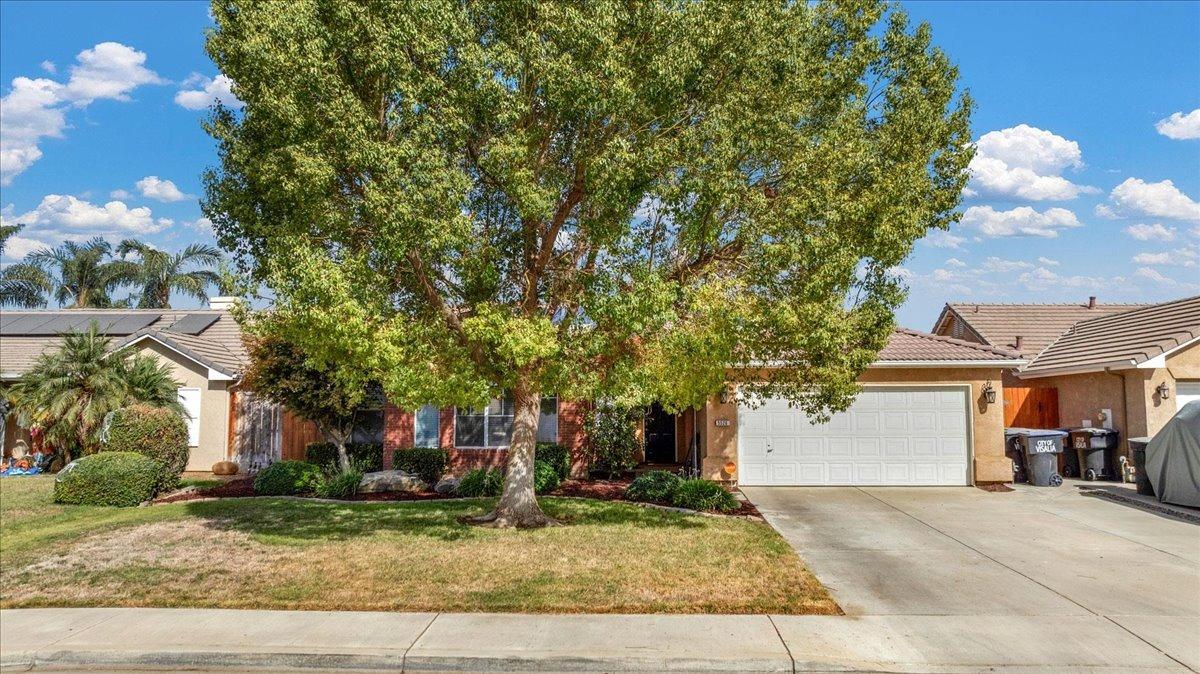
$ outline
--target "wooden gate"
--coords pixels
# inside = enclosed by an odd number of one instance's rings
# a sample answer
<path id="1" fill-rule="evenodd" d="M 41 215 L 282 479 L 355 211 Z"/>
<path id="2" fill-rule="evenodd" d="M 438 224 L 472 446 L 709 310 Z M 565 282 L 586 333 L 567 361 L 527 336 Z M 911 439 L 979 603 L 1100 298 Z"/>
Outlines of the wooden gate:
<path id="1" fill-rule="evenodd" d="M 1005 387 L 1003 390 L 1005 427 L 1013 427 L 1051 429 L 1060 427 L 1057 389 L 1052 387 Z"/>

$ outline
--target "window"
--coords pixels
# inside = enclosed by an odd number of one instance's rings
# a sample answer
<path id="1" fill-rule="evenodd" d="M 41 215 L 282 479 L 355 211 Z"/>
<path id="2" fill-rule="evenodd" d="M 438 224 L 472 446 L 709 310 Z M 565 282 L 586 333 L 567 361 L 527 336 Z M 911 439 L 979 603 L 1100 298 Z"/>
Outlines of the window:
<path id="1" fill-rule="evenodd" d="M 514 411 L 511 397 L 506 397 L 499 399 L 493 399 L 486 408 L 480 410 L 461 408 L 456 409 L 455 434 L 455 447 L 485 447 L 492 448 L 509 446 L 511 439 Z M 558 433 L 557 422 L 557 398 L 553 396 L 546 396 L 542 398 L 537 437 L 538 442 L 556 442 Z"/>
<path id="2" fill-rule="evenodd" d="M 185 412 L 185 420 L 188 432 L 188 443 L 191 448 L 199 446 L 201 388 L 181 388 L 177 390 L 179 401 Z"/>
<path id="3" fill-rule="evenodd" d="M 414 415 L 414 447 L 439 447 L 439 423 L 440 411 L 435 405 L 423 405 Z"/>
<path id="4" fill-rule="evenodd" d="M 365 443 L 382 444 L 384 433 L 384 419 L 382 410 L 359 410 L 354 413 L 352 428 L 351 442 L 358 443 Z"/>

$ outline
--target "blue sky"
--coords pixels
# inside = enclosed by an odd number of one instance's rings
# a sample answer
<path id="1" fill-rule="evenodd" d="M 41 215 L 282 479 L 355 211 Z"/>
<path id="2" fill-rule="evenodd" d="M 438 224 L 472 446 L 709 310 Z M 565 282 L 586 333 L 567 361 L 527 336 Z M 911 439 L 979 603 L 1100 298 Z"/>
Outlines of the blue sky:
<path id="1" fill-rule="evenodd" d="M 962 83 L 978 102 L 972 123 L 979 149 L 960 227 L 925 238 L 897 273 L 908 279 L 912 295 L 897 317 L 903 325 L 928 330 L 944 301 L 1017 302 L 1083 301 L 1095 294 L 1103 301 L 1151 301 L 1200 294 L 1200 3 L 997 3 L 905 2 L 911 17 L 932 23 L 935 41 L 960 65 Z M 202 171 L 216 161 L 212 142 L 199 126 L 207 103 L 228 91 L 203 49 L 208 7 L 204 2 L 0 2 L 0 93 L 3 97 L 0 203 L 4 221 L 30 223 L 6 253 L 6 262 L 41 244 L 96 234 L 115 239 L 134 235 L 166 249 L 196 241 L 213 242 L 198 207 Z"/>

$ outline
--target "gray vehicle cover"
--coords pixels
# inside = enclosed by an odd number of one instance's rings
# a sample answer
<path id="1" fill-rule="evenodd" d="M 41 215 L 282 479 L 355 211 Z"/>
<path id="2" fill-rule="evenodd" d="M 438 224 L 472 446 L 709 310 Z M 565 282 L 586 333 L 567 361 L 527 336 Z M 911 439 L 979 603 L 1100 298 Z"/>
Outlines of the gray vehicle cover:
<path id="1" fill-rule="evenodd" d="M 1146 472 L 1159 501 L 1183 506 L 1200 507 L 1200 401 L 1194 401 L 1187 404 L 1175 414 L 1153 438 L 1146 449 Z"/>

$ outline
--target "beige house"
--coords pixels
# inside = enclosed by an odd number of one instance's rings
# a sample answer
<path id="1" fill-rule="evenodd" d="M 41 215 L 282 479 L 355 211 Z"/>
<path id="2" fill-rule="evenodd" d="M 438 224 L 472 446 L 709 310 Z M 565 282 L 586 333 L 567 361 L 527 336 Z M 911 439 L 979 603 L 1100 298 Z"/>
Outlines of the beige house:
<path id="1" fill-rule="evenodd" d="M 1110 427 L 1120 432 L 1122 448 L 1129 437 L 1152 436 L 1188 401 L 1200 399 L 1200 296 L 1151 305 L 1101 305 L 1091 297 L 1087 303 L 1075 305 L 946 304 L 933 332 L 1018 351 L 1029 362 L 1005 373 L 1005 425 L 1044 428 L 1087 426 Z"/>
<path id="2" fill-rule="evenodd" d="M 0 385 L 13 381 L 30 368 L 40 354 L 58 347 L 65 331 L 86 329 L 93 321 L 112 339 L 114 350 L 127 347 L 153 356 L 170 367 L 178 384 L 180 401 L 189 414 L 188 427 L 191 450 L 187 471 L 209 471 L 214 463 L 233 456 L 235 450 L 231 446 L 232 392 L 246 360 L 239 326 L 227 309 L 230 304 L 223 298 L 214 298 L 211 308 L 200 310 L 6 310 L 0 314 Z M 16 414 L 5 419 L 3 452 L 5 456 L 20 456 L 36 450 L 35 436 L 17 423 Z"/>

